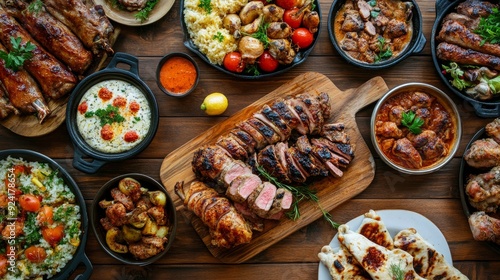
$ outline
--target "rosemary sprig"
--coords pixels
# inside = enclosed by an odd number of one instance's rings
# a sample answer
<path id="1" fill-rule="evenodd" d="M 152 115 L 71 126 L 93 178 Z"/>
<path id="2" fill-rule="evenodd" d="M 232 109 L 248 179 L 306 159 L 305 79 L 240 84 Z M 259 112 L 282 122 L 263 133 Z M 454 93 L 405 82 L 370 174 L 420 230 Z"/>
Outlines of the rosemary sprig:
<path id="1" fill-rule="evenodd" d="M 286 213 L 287 217 L 292 220 L 296 220 L 300 218 L 300 214 L 299 203 L 304 200 L 311 200 L 317 203 L 325 219 L 333 228 L 337 229 L 341 225 L 334 221 L 330 213 L 329 213 L 322 208 L 319 202 L 319 198 L 316 194 L 316 192 L 310 189 L 306 186 L 292 186 L 281 182 L 271 175 L 265 171 L 262 167 L 258 166 L 257 169 L 260 175 L 276 186 L 289 190 L 292 194 L 294 198 L 294 202 L 293 203 L 290 211 Z"/>

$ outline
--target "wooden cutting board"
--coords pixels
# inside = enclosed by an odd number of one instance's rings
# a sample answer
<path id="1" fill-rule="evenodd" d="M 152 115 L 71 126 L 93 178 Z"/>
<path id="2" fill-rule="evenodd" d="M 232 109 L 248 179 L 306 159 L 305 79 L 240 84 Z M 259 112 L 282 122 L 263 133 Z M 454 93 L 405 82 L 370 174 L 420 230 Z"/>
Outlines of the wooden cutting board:
<path id="1" fill-rule="evenodd" d="M 225 134 L 238 123 L 248 118 L 254 113 L 261 109 L 263 104 L 270 104 L 277 98 L 301 93 L 305 91 L 312 92 L 325 92 L 329 94 L 332 111 L 332 116 L 329 122 L 343 122 L 346 127 L 346 131 L 355 147 L 355 157 L 342 178 L 326 177 L 314 182 L 310 187 L 317 191 L 320 203 L 324 210 L 329 211 L 363 191 L 372 182 L 375 172 L 374 161 L 370 151 L 360 133 L 355 120 L 355 114 L 361 109 L 377 100 L 389 89 L 381 77 L 373 78 L 357 88 L 340 91 L 329 78 L 319 73 L 309 72 L 297 77 L 276 89 L 221 123 L 213 127 L 180 147 L 165 157 L 160 170 L 161 181 L 171 196 L 177 209 L 193 226 L 212 254 L 224 263 L 240 263 L 249 259 L 297 230 L 322 217 L 322 213 L 315 202 L 304 202 L 300 204 L 301 217 L 295 221 L 284 218 L 279 221 L 266 221 L 264 232 L 259 233 L 255 232 L 251 242 L 231 249 L 221 249 L 214 247 L 210 244 L 210 237 L 207 227 L 191 212 L 186 209 L 178 196 L 174 193 L 174 184 L 179 181 L 183 181 L 186 188 L 196 178 L 191 168 L 191 162 L 194 151 L 203 145 L 215 142 L 218 137 Z"/>

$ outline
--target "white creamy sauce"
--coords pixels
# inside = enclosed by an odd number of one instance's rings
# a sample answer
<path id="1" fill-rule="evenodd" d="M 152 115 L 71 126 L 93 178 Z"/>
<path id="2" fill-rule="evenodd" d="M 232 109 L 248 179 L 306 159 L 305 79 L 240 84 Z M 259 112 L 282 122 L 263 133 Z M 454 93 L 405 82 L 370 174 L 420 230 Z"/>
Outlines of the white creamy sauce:
<path id="1" fill-rule="evenodd" d="M 91 87 L 83 96 L 79 103 L 76 119 L 79 132 L 81 136 L 89 146 L 98 151 L 108 153 L 120 153 L 131 149 L 140 143 L 148 133 L 151 121 L 151 110 L 144 94 L 139 88 L 127 82 L 120 80 L 107 80 L 98 83 Z M 101 113 L 105 110 L 109 109 L 108 105 L 112 105 L 114 110 L 118 109 L 118 114 L 123 117 L 122 121 L 112 121 L 111 124 L 102 124 L 102 118 L 95 114 L 101 108 Z M 104 98 L 102 93 L 108 89 L 107 96 L 112 98 Z M 103 136 L 103 131 L 107 131 L 108 137 Z M 131 135 L 137 135 L 132 138 Z"/>

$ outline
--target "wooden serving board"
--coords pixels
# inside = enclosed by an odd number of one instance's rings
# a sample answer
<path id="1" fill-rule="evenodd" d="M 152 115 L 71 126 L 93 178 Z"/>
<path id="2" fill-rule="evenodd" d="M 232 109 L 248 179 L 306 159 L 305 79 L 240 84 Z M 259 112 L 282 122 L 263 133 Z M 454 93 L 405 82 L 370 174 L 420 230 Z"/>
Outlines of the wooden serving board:
<path id="1" fill-rule="evenodd" d="M 171 196 L 177 209 L 193 226 L 214 257 L 226 263 L 240 263 L 249 259 L 297 230 L 323 216 L 316 202 L 301 202 L 300 207 L 301 217 L 295 221 L 284 218 L 279 221 L 266 221 L 265 228 L 261 233 L 255 232 L 251 242 L 231 249 L 222 249 L 214 247 L 210 244 L 211 239 L 206 226 L 191 212 L 184 207 L 181 199 L 175 194 L 174 186 L 177 181 L 184 181 L 184 186 L 189 187 L 195 176 L 191 168 L 191 162 L 194 151 L 203 145 L 215 142 L 218 137 L 225 134 L 238 123 L 248 118 L 254 113 L 261 109 L 263 104 L 270 104 L 277 98 L 301 93 L 305 91 L 312 92 L 325 92 L 329 94 L 332 111 L 332 116 L 329 122 L 343 122 L 346 127 L 346 131 L 355 147 L 355 157 L 341 179 L 329 176 L 314 182 L 309 187 L 317 191 L 320 203 L 324 210 L 329 211 L 363 191 L 372 182 L 375 172 L 374 161 L 370 151 L 360 133 L 355 120 L 355 114 L 361 109 L 379 99 L 389 89 L 381 77 L 373 78 L 357 88 L 340 91 L 329 78 L 319 73 L 309 72 L 296 77 L 237 113 L 223 122 L 213 127 L 180 147 L 165 157 L 160 170 L 161 181 Z"/>

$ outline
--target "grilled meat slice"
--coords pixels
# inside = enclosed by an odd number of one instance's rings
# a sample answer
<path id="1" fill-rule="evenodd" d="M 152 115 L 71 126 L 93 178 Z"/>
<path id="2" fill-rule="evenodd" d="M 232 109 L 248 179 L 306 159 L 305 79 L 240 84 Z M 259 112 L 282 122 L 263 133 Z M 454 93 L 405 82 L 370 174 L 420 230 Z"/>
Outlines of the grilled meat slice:
<path id="1" fill-rule="evenodd" d="M 271 127 L 277 132 L 281 139 L 281 141 L 286 141 L 290 137 L 292 130 L 287 124 L 280 116 L 277 112 L 273 111 L 272 108 L 265 104 L 262 109 L 259 113 L 254 114 L 254 117 L 260 120 L 266 124 Z"/>
<path id="2" fill-rule="evenodd" d="M 498 143 L 500 143 L 500 118 L 496 118 L 496 119 L 489 123 L 485 126 L 485 130 L 488 136 L 489 136 Z"/>
<path id="3" fill-rule="evenodd" d="M 282 164 L 278 157 L 276 152 L 275 145 L 269 145 L 266 147 L 257 154 L 257 164 L 266 170 L 271 176 L 275 177 L 278 181 L 287 183 L 291 182 L 287 174 L 287 170 Z"/>
<path id="4" fill-rule="evenodd" d="M 296 147 L 289 147 L 288 152 L 297 164 L 302 172 L 308 177 L 315 176 L 328 176 L 328 171 L 322 163 L 316 158 L 311 154 L 307 154 L 300 152 Z"/>
<path id="5" fill-rule="evenodd" d="M 285 103 L 284 99 L 279 99 L 271 105 L 271 109 L 277 113 L 288 125 L 291 129 L 294 129 L 298 127 L 300 123 L 300 118 L 299 120 L 297 115 L 292 112 L 288 105 Z"/>
<path id="6" fill-rule="evenodd" d="M 317 133 L 318 131 L 317 125 L 314 119 L 313 113 L 311 113 L 306 104 L 301 99 L 295 98 L 290 98 L 292 99 L 288 99 L 289 104 L 291 105 L 297 114 L 300 118 L 302 122 L 308 129 L 308 135 L 313 135 Z"/>
<path id="7" fill-rule="evenodd" d="M 295 96 L 296 99 L 300 99 L 305 105 L 309 114 L 309 122 L 310 134 L 315 135 L 319 134 L 324 124 L 323 107 L 320 102 L 317 96 L 314 96 L 308 93 L 303 93 Z"/>
<path id="8" fill-rule="evenodd" d="M 290 112 L 298 122 L 295 128 L 298 133 L 302 135 L 310 134 L 309 133 L 309 128 L 308 124 L 309 122 L 307 114 L 304 111 L 303 107 L 300 106 L 295 104 L 295 99 L 291 98 L 287 98 L 286 100 L 285 98 L 285 103 L 286 103 Z M 304 105 L 301 101 L 302 105 Z"/>
<path id="9" fill-rule="evenodd" d="M 488 213 L 493 213 L 500 209 L 500 166 L 494 166 L 489 172 L 477 175 L 472 175 L 470 176 L 465 189 L 471 205 L 475 208 L 480 211 L 484 211 Z"/>
<path id="10" fill-rule="evenodd" d="M 20 24 L 0 6 L 0 40 L 7 49 L 12 50 L 13 46 L 11 42 L 11 38 L 21 38 L 21 45 L 25 45 L 29 42 L 36 47 L 32 52 L 33 56 L 24 62 L 24 67 L 33 77 L 37 81 L 44 95 L 50 98 L 56 99 L 68 94 L 75 87 L 77 80 L 73 73 L 70 72 L 65 65 L 58 61 L 55 57 L 40 46 Z"/>
<path id="11" fill-rule="evenodd" d="M 247 133 L 254 139 L 256 144 L 255 148 L 257 149 L 261 149 L 268 145 L 269 144 L 265 137 L 255 128 L 249 123 L 245 121 L 244 121 L 236 125 L 238 128 Z"/>
<path id="12" fill-rule="evenodd" d="M 317 156 L 327 160 L 333 163 L 335 166 L 345 168 L 349 165 L 350 161 L 350 160 L 343 156 L 338 154 L 329 148 L 333 145 L 329 145 L 328 140 L 323 138 L 314 138 L 316 139 L 311 139 L 311 143 L 313 148 L 313 151 Z"/>
<path id="13" fill-rule="evenodd" d="M 261 121 L 255 118 L 256 117 L 252 117 L 245 121 L 252 126 L 263 135 L 266 140 L 269 144 L 273 144 L 279 142 L 280 140 L 280 136 L 270 127 Z"/>
<path id="14" fill-rule="evenodd" d="M 233 201 L 239 203 L 244 203 L 247 199 L 251 193 L 252 193 L 262 184 L 262 180 L 258 176 L 254 174 L 244 174 L 246 175 L 241 175 L 234 179 L 229 186 L 226 191 L 226 195 Z"/>
<path id="15" fill-rule="evenodd" d="M 290 148 L 287 148 L 287 150 L 285 154 L 285 158 L 287 166 L 288 172 L 288 177 L 294 182 L 298 183 L 302 183 L 306 181 L 309 175 L 306 171 L 303 170 L 301 166 L 297 163 L 293 156 L 293 152 L 298 152 L 294 147 L 290 152 Z"/>
<path id="16" fill-rule="evenodd" d="M 331 115 L 331 110 L 330 99 L 329 95 L 325 92 L 321 92 L 318 96 L 318 101 L 319 101 L 323 116 L 323 118 L 325 122 L 329 120 Z"/>
<path id="17" fill-rule="evenodd" d="M 450 13 L 444 17 L 442 21 L 443 22 L 450 20 L 458 22 L 466 26 L 468 29 L 473 30 L 477 28 L 480 20 L 480 18 L 476 18 L 474 19 L 462 14 L 456 13 Z"/>
<path id="18" fill-rule="evenodd" d="M 222 147 L 214 145 L 202 147 L 195 152 L 193 156 L 192 165 L 192 169 L 195 174 L 197 178 L 207 180 L 216 180 L 222 172 L 226 167 L 228 165 L 234 161 Z"/>
<path id="19" fill-rule="evenodd" d="M 459 46 L 452 44 L 440 42 L 436 49 L 436 54 L 438 58 L 444 60 L 449 61 L 453 61 L 460 64 L 483 66 L 485 66 L 495 70 L 500 70 L 500 58 L 496 56 L 491 55 L 482 53 L 474 50 L 469 49 L 465 49 Z"/>
<path id="20" fill-rule="evenodd" d="M 247 151 L 249 155 L 254 153 L 256 148 L 257 144 L 255 140 L 250 134 L 239 128 L 235 128 L 230 131 L 231 134 L 235 136 L 240 140 L 239 142 Z"/>
<path id="21" fill-rule="evenodd" d="M 245 220 L 236 210 L 227 198 L 220 196 L 217 192 L 201 182 L 194 181 L 188 189 L 184 189 L 184 182 L 176 182 L 175 189 L 176 194 L 184 201 L 184 205 L 191 211 L 192 211 L 208 226 L 213 245 L 224 248 L 231 248 L 241 244 L 249 243 L 252 238 L 252 230 Z M 203 198 L 196 203 L 188 204 L 189 199 L 200 192 Z M 202 200 L 211 200 L 215 201 L 204 209 L 200 209 Z"/>
<path id="22" fill-rule="evenodd" d="M 219 183 L 225 187 L 229 187 L 232 181 L 240 176 L 252 174 L 252 171 L 248 165 L 243 162 L 239 160 L 233 160 L 233 161 L 226 165 L 224 169 L 221 173 L 218 179 Z"/>
<path id="23" fill-rule="evenodd" d="M 500 165 L 500 144 L 499 144 L 491 138 L 486 138 L 474 141 L 469 148 L 464 154 L 464 158 L 468 165 L 477 168 L 489 168 Z"/>
<path id="24" fill-rule="evenodd" d="M 43 47 L 65 64 L 73 71 L 79 74 L 83 74 L 85 70 L 89 67 L 92 62 L 93 56 L 91 52 L 85 49 L 78 37 L 61 22 L 56 19 L 43 7 L 38 11 L 33 11 L 28 8 L 29 3 L 24 0 L 13 0 L 9 1 L 5 1 L 7 12 L 19 21 L 24 29 L 30 33 Z"/>
<path id="25" fill-rule="evenodd" d="M 263 182 L 254 192 L 254 193 L 250 195 L 247 202 L 250 209 L 252 209 L 252 212 L 263 218 L 267 218 L 269 210 L 270 210 L 276 195 L 277 189 L 274 185 L 269 182 Z"/>
<path id="26" fill-rule="evenodd" d="M 465 25 L 460 23 L 456 21 L 449 20 L 444 22 L 438 35 L 437 40 L 460 46 L 466 49 L 471 49 L 483 53 L 489 54 L 498 57 L 500 56 L 500 45 L 496 44 L 492 44 L 487 42 L 482 42 L 483 38 L 470 30 Z"/>
<path id="27" fill-rule="evenodd" d="M 275 195 L 273 202 L 270 209 L 266 214 L 266 218 L 271 219 L 277 220 L 281 219 L 284 213 L 291 208 L 293 201 L 293 196 L 291 192 L 290 191 L 283 188 L 278 188 Z"/>
<path id="28" fill-rule="evenodd" d="M 345 125 L 342 123 L 329 123 L 331 124 L 327 124 L 323 125 L 322 129 L 321 136 L 323 136 L 329 140 L 336 143 L 349 143 L 349 138 L 347 134 L 346 132 L 345 134 Z"/>
<path id="29" fill-rule="evenodd" d="M 109 54 L 113 54 L 114 52 L 111 46 L 110 38 L 114 30 L 113 26 L 106 16 L 102 6 L 98 5 L 93 6 L 92 3 L 86 0 L 44 0 L 45 7 L 53 16 L 63 23 L 79 37 L 85 47 L 89 48 L 96 55 L 101 55 L 103 50 Z"/>
<path id="30" fill-rule="evenodd" d="M 232 134 L 228 134 L 219 137 L 216 142 L 216 146 L 217 145 L 223 148 L 230 154 L 232 158 L 236 159 L 245 160 L 248 156 L 247 150 L 243 147 L 240 144 L 235 138 Z"/>
<path id="31" fill-rule="evenodd" d="M 487 215 L 484 211 L 481 211 L 473 213 L 468 220 L 474 239 L 480 241 L 490 241 L 500 245 L 500 220 Z"/>
<path id="32" fill-rule="evenodd" d="M 321 138 L 316 138 L 311 140 L 312 144 L 315 145 L 328 148 L 334 155 L 340 157 L 339 162 L 340 166 L 345 165 L 347 166 L 354 157 L 354 149 L 352 145 L 351 144 L 337 143 L 332 142 L 326 138 L 320 137 Z"/>
<path id="33" fill-rule="evenodd" d="M 0 59 L 0 81 L 4 86 L 10 102 L 13 106 L 21 112 L 29 114 L 36 113 L 38 119 L 40 123 L 50 114 L 50 110 L 46 102 L 40 89 L 34 80 L 26 71 L 22 69 L 15 71 L 9 68 L 6 68 L 4 59 Z M 6 52 L 7 52 L 6 48 L 0 44 L 0 50 Z"/>
<path id="34" fill-rule="evenodd" d="M 4 119 L 12 113 L 17 113 L 17 109 L 11 104 L 1 85 L 0 86 L 0 120 Z"/>
<path id="35" fill-rule="evenodd" d="M 499 6 L 488 1 L 474 0 L 468 0 L 459 4 L 456 9 L 457 13 L 462 14 L 468 16 L 472 18 L 486 17 L 490 14 L 492 13 L 492 9 Z"/>

